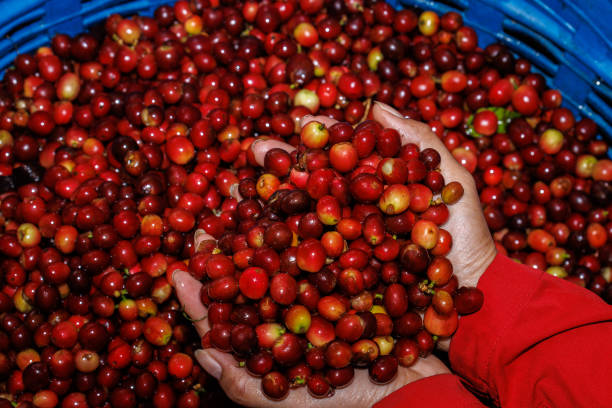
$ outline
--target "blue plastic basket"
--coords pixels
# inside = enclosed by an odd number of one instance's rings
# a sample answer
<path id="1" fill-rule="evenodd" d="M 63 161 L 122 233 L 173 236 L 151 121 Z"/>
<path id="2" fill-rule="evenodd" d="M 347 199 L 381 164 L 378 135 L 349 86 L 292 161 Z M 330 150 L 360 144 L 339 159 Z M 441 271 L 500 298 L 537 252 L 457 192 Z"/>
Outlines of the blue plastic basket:
<path id="1" fill-rule="evenodd" d="M 578 2 L 565 0 L 386 0 L 396 8 L 412 6 L 442 13 L 453 10 L 461 13 L 466 23 L 477 31 L 481 46 L 497 41 L 506 45 L 519 55 L 529 60 L 537 70 L 547 78 L 549 86 L 560 89 L 563 94 L 564 104 L 583 115 L 592 118 L 600 127 L 602 133 L 612 140 L 612 28 L 608 21 L 612 13 L 612 3 L 608 0 L 582 0 Z M 151 15 L 158 6 L 173 0 L 0 0 L 0 71 L 4 71 L 12 62 L 17 54 L 30 52 L 47 43 L 55 33 L 76 34 L 113 13 L 125 15 L 138 14 Z"/>

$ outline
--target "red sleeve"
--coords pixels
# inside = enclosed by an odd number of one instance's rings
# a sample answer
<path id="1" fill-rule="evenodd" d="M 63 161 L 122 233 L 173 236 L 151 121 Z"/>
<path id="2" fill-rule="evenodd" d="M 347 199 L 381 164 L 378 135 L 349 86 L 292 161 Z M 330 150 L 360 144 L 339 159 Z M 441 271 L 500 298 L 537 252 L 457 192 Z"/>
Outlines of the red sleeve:
<path id="1" fill-rule="evenodd" d="M 499 254 L 479 281 L 478 286 L 486 295 L 482 310 L 472 315 L 463 317 L 451 343 L 449 356 L 453 369 L 481 391 L 488 394 L 502 407 L 540 407 L 609 406 L 612 401 L 612 388 L 609 383 L 612 376 L 612 308 L 592 293 L 575 285 L 517 263 Z"/>
<path id="2" fill-rule="evenodd" d="M 425 406 L 432 408 L 444 407 L 471 408 L 480 408 L 484 407 L 461 383 L 457 376 L 450 374 L 440 374 L 410 383 L 389 395 L 385 398 L 374 405 L 374 408 L 420 407 Z"/>

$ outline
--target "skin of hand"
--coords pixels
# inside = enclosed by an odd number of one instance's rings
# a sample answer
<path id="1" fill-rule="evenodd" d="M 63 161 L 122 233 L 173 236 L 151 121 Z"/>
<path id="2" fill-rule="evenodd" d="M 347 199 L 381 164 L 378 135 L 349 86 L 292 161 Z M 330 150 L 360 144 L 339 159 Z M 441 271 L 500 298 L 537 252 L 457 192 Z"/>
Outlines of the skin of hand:
<path id="1" fill-rule="evenodd" d="M 403 118 L 401 114 L 389 106 L 381 103 L 374 103 L 372 117 L 385 127 L 397 129 L 401 134 L 402 144 L 415 143 L 420 149 L 435 148 L 441 155 L 440 170 L 446 182 L 457 181 L 461 183 L 465 192 L 463 198 L 449 208 L 449 220 L 444 226 L 453 237 L 454 242 L 469 242 L 469 245 L 454 245 L 448 255 L 461 285 L 476 286 L 479 279 L 496 255 L 495 246 L 482 212 L 476 187 L 471 174 L 460 165 L 426 124 Z M 281 407 L 298 404 L 305 405 L 311 402 L 312 398 L 304 387 L 294 390 L 283 401 L 272 401 L 261 392 L 260 379 L 251 376 L 241 368 L 230 354 L 211 349 L 196 351 L 196 358 L 203 368 L 216 378 L 228 396 L 236 402 L 246 406 L 259 407 Z M 322 407 L 348 403 L 354 407 L 370 406 L 404 385 L 433 375 L 450 373 L 449 369 L 433 355 L 420 359 L 410 368 L 400 367 L 396 378 L 390 383 L 383 386 L 371 384 L 366 370 L 357 369 L 350 387 L 336 390 L 334 397 L 321 400 L 316 403 Z M 192 318 L 200 336 L 210 330 L 206 317 L 207 311 L 199 296 L 202 284 L 185 272 L 177 271 L 172 278 L 180 301 L 188 315 Z M 289 152 L 295 150 L 292 146 L 277 140 L 254 141 L 251 148 L 257 164 L 263 165 L 266 152 L 273 148 L 281 148 Z M 303 119 L 302 126 L 315 119 L 329 127 L 336 122 L 332 119 L 320 116 L 316 117 L 309 116 Z M 199 229 L 195 237 L 195 248 L 205 241 L 214 239 Z M 440 348 L 448 350 L 449 340 L 439 342 Z M 240 199 L 237 189 L 233 189 L 233 198 Z"/>
<path id="2" fill-rule="evenodd" d="M 464 189 L 464 196 L 456 203 L 449 206 L 449 220 L 442 226 L 452 235 L 453 245 L 447 257 L 452 262 L 454 273 L 462 286 L 477 286 L 479 279 L 496 256 L 496 248 L 484 217 L 473 177 L 451 154 L 440 139 L 432 132 L 428 125 L 409 119 L 403 118 L 401 114 L 386 104 L 374 103 L 372 117 L 386 128 L 392 128 L 398 130 L 402 139 L 402 144 L 414 143 L 422 150 L 426 148 L 433 148 L 438 151 L 441 157 L 440 170 L 447 184 L 452 181 L 460 182 Z"/>
<path id="3" fill-rule="evenodd" d="M 310 406 L 313 402 L 313 398 L 304 387 L 291 390 L 286 398 L 280 401 L 274 401 L 267 398 L 261 390 L 261 379 L 251 376 L 244 368 L 240 367 L 232 355 L 211 348 L 196 351 L 195 356 L 202 367 L 211 375 L 217 379 L 228 397 L 237 403 L 249 407 L 275 407 L 279 408 L 290 407 Z M 335 408 L 344 404 L 353 407 L 370 407 L 388 395 L 409 383 L 434 375 L 450 373 L 449 369 L 438 359 L 431 355 L 425 358 L 419 358 L 415 364 L 408 368 L 399 366 L 397 375 L 393 381 L 384 385 L 375 385 L 370 380 L 366 369 L 355 369 L 355 376 L 350 384 L 346 388 L 336 389 L 333 397 L 316 400 L 317 407 L 326 408 Z M 202 284 L 186 272 L 178 271 L 173 274 L 173 281 L 178 297 L 186 312 L 194 321 L 195 326 L 200 336 L 204 335 L 210 328 L 206 315 L 208 310 L 201 302 L 199 296 Z M 209 239 L 210 236 L 200 235 L 199 239 Z"/>
<path id="4" fill-rule="evenodd" d="M 464 189 L 464 195 L 458 202 L 448 207 L 449 213 L 449 219 L 443 226 L 451 235 L 453 239 L 453 244 L 447 257 L 452 263 L 454 273 L 457 277 L 460 285 L 475 287 L 483 274 L 496 256 L 496 248 L 483 214 L 476 186 L 472 175 L 456 160 L 438 137 L 433 133 L 428 125 L 420 122 L 405 118 L 393 108 L 385 104 L 375 102 L 371 116 L 386 128 L 393 128 L 398 130 L 402 139 L 402 144 L 414 143 L 422 150 L 426 148 L 434 148 L 441 155 L 440 170 L 446 183 L 453 181 L 460 182 Z M 437 347 L 446 351 L 450 349 L 451 337 L 438 341 Z"/>

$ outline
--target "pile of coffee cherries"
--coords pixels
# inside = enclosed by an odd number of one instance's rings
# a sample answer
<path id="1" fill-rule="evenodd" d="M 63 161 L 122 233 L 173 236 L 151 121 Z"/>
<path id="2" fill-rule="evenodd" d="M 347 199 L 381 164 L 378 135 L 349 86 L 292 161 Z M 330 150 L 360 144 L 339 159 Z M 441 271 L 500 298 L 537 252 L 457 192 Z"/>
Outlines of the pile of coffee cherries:
<path id="1" fill-rule="evenodd" d="M 550 121 L 515 118 L 509 122 L 506 133 L 495 134 L 490 140 L 490 145 L 468 160 L 479 186 L 480 197 L 487 222 L 498 243 L 498 249 L 521 262 L 587 288 L 612 303 L 612 220 L 611 216 L 612 184 L 612 161 L 606 158 L 609 143 L 595 139 L 596 125 L 589 119 L 583 119 L 574 124 L 574 117 L 568 109 L 559 108 L 547 112 Z M 529 121 L 537 124 L 534 130 Z"/>
<path id="2" fill-rule="evenodd" d="M 284 398 L 290 387 L 306 384 L 312 395 L 319 397 L 333 395 L 332 388 L 346 386 L 353 379 L 355 367 L 367 368 L 374 383 L 387 383 L 395 377 L 399 365 L 408 367 L 432 351 L 437 337 L 450 337 L 457 329 L 458 315 L 476 312 L 483 303 L 482 293 L 476 288 L 459 287 L 451 263 L 446 257 L 452 246 L 452 236 L 442 227 L 449 217 L 448 207 L 461 199 L 464 188 L 456 181 L 446 184 L 438 169 L 440 154 L 430 147 L 421 151 L 415 144 L 401 145 L 400 134 L 373 121 L 364 121 L 354 128 L 345 121 L 328 127 L 313 120 L 301 129 L 301 144 L 292 153 L 280 148 L 271 149 L 265 156 L 265 168 L 257 178 L 245 178 L 239 181 L 238 191 L 242 200 L 235 205 L 238 220 L 233 231 L 226 231 L 215 247 L 208 245 L 208 250 L 198 250 L 189 263 L 190 273 L 206 282 L 201 291 L 202 302 L 209 307 L 210 332 L 204 337 L 204 343 L 235 354 L 253 375 L 262 376 L 263 391 L 272 399 Z"/>
<path id="3" fill-rule="evenodd" d="M 518 260 L 581 285 L 612 302 L 612 170 L 606 155 L 609 143 L 599 138 L 593 120 L 574 118 L 557 90 L 548 89 L 543 76 L 531 72 L 531 64 L 497 43 L 479 49 L 475 30 L 463 25 L 460 14 L 395 10 L 385 2 L 368 0 L 285 0 L 281 1 L 183 0 L 157 9 L 152 17 L 110 15 L 105 21 L 74 37 L 58 34 L 32 54 L 19 54 L 0 82 L 0 407 L 192 407 L 231 404 L 210 377 L 194 362 L 193 351 L 203 345 L 174 295 L 171 277 L 174 270 L 185 269 L 210 282 L 204 299 L 227 333 L 227 309 L 231 326 L 258 327 L 240 314 L 254 311 L 259 323 L 284 325 L 283 338 L 313 341 L 281 313 L 297 305 L 307 308 L 312 326 L 326 321 L 342 345 L 374 343 L 379 356 L 370 362 L 375 380 L 386 380 L 376 367 L 405 361 L 414 342 L 425 355 L 434 342 L 431 334 L 448 335 L 453 330 L 433 328 L 427 321 L 453 321 L 465 295 L 478 304 L 478 292 L 454 289 L 455 277 L 440 286 L 427 273 L 436 264 L 448 275 L 449 265 L 442 260 L 451 242 L 443 227 L 446 203 L 459 196 L 460 186 L 443 181 L 435 170 L 436 152 L 397 145 L 396 133 L 364 119 L 372 99 L 388 103 L 410 118 L 426 122 L 461 163 L 474 174 L 486 217 L 500 249 Z M 216 238 L 218 249 L 211 259 L 231 259 L 235 274 L 256 280 L 266 270 L 269 291 L 257 302 L 241 293 L 225 302 L 222 288 L 213 289 L 207 248 L 195 251 L 193 234 L 199 227 Z M 350 313 L 343 321 L 323 318 L 318 303 L 328 297 L 356 315 L 369 331 L 355 342 L 344 326 L 358 322 Z M 270 151 L 263 170 L 254 164 L 249 145 L 262 136 L 282 140 L 298 148 L 294 153 Z M 364 360 L 342 368 L 312 369 L 314 394 L 323 395 Z M 393 323 L 390 331 L 397 353 L 374 341 L 371 316 Z M 307 114 L 323 114 L 342 122 L 327 129 L 301 128 L 299 120 Z M 294 305 L 276 302 L 279 275 L 298 284 Z M 268 321 L 264 300 L 279 311 L 274 324 Z M 269 348 L 288 382 L 299 384 Z M 221 340 L 206 336 L 206 342 L 229 349 Z M 425 236 L 434 229 L 438 234 L 435 246 Z M 231 192 L 236 184 L 243 199 L 239 204 Z M 406 311 L 401 316 L 403 292 L 408 298 Z M 424 328 L 415 309 L 425 313 Z M 366 294 L 350 294 L 363 285 Z M 301 362 L 309 362 L 307 345 Z"/>

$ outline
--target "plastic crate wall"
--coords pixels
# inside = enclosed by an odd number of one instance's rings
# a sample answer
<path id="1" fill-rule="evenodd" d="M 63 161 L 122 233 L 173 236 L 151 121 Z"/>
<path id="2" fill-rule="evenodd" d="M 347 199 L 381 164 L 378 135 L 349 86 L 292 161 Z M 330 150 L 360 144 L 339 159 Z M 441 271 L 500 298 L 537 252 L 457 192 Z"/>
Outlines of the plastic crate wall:
<path id="1" fill-rule="evenodd" d="M 547 78 L 549 86 L 562 90 L 565 105 L 595 120 L 600 127 L 602 133 L 612 140 L 612 27 L 608 21 L 612 13 L 612 3 L 608 0 L 582 0 L 578 2 L 566 0 L 386 0 L 396 8 L 413 6 L 442 13 L 453 10 L 461 13 L 466 23 L 476 29 L 481 47 L 496 40 L 507 45 L 517 54 L 530 60 L 535 68 Z M 137 13 L 151 15 L 159 5 L 173 1 L 167 0 L 0 0 L 0 71 L 4 71 L 12 62 L 17 54 L 31 52 L 42 45 L 48 44 L 55 33 L 76 34 L 113 13 L 128 15 Z"/>
<path id="2" fill-rule="evenodd" d="M 0 0 L 0 70 L 4 71 L 11 64 L 18 53 L 27 53 L 35 50 L 42 45 L 49 44 L 54 34 L 59 33 L 74 35 L 84 31 L 89 26 L 104 19 L 112 13 L 119 13 L 123 15 L 129 15 L 137 13 L 151 15 L 159 5 L 172 2 L 167 0 L 46 0 Z"/>

